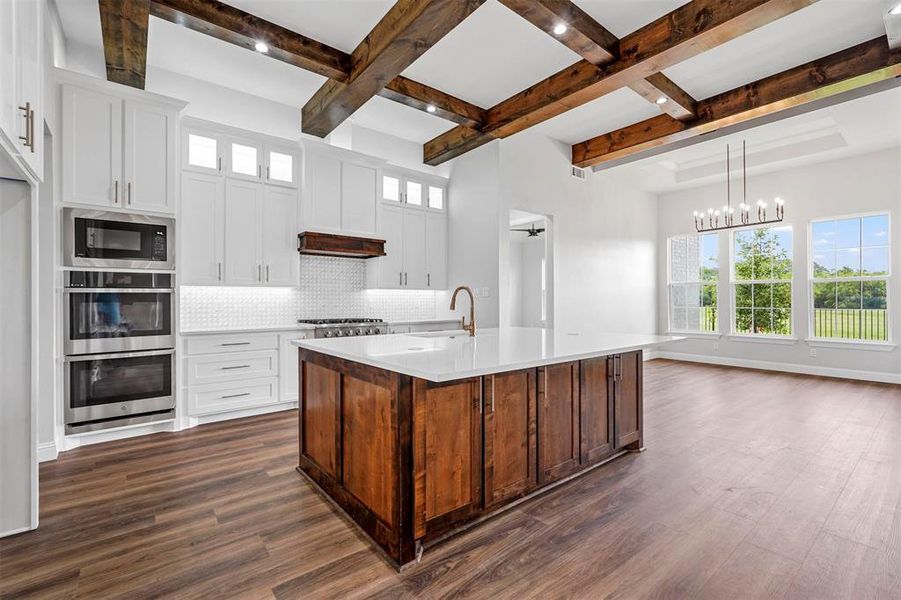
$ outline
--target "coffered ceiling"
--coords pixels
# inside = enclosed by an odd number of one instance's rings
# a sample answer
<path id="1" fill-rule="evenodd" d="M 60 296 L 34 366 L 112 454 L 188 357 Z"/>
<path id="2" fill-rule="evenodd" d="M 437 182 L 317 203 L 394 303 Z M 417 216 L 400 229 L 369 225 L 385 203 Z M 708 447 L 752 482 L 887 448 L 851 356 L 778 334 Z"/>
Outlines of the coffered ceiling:
<path id="1" fill-rule="evenodd" d="M 496 0 L 487 0 L 402 71 L 403 76 L 487 109 L 580 60 L 580 56 Z M 885 34 L 883 16 L 888 0 L 820 0 L 664 69 L 662 73 L 698 101 Z M 298 108 L 305 105 L 328 80 L 323 76 L 151 16 L 148 32 L 147 59 L 147 89 L 153 89 L 153 71 L 163 69 L 266 98 Z M 350 54 L 395 4 L 392 0 L 225 0 L 227 4 Z M 661 115 L 661 108 L 624 86 L 535 125 L 542 132 L 569 145 Z M 422 143 L 455 128 L 455 123 L 376 95 L 350 116 L 354 123 Z M 625 36 L 688 3 L 684 0 L 575 0 L 575 4 L 619 39 Z M 104 59 L 98 0 L 56 0 L 68 44 L 79 51 L 102 74 Z"/>

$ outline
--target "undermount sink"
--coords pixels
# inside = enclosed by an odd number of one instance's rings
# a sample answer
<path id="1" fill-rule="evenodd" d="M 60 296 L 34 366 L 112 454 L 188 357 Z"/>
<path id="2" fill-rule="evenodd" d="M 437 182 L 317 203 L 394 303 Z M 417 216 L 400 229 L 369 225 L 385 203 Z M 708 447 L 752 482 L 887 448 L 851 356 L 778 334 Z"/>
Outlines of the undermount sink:
<path id="1" fill-rule="evenodd" d="M 447 338 L 452 339 L 459 336 L 466 336 L 469 334 L 464 330 L 449 330 L 445 331 L 435 331 L 414 333 L 408 334 L 414 337 L 429 338 Z"/>

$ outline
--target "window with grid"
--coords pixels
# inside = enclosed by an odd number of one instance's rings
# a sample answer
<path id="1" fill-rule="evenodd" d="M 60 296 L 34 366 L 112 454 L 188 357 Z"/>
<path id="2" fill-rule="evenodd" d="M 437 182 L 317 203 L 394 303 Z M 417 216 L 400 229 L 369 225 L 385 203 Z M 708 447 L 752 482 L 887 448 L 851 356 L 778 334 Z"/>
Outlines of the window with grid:
<path id="1" fill-rule="evenodd" d="M 766 336 L 790 336 L 792 332 L 792 227 L 762 227 L 733 233 L 733 267 L 732 272 L 734 332 L 738 334 L 746 334 Z"/>
<path id="2" fill-rule="evenodd" d="M 669 239 L 669 314 L 671 331 L 702 332 L 717 332 L 717 284 L 719 272 L 717 252 L 718 234 L 704 234 L 673 237 Z"/>
<path id="3" fill-rule="evenodd" d="M 811 255 L 810 272 L 812 309 L 811 314 L 811 331 L 814 338 L 875 341 L 888 341 L 888 294 L 890 271 L 890 236 L 889 217 L 887 213 L 811 222 Z"/>

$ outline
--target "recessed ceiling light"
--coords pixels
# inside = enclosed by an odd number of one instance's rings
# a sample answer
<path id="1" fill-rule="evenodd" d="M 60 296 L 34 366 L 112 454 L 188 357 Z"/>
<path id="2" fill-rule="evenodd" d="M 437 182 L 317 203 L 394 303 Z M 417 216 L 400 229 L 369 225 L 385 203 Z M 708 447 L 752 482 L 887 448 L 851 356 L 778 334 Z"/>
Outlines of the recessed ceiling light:
<path id="1" fill-rule="evenodd" d="M 437 110 L 437 108 L 433 105 L 429 104 L 426 108 L 427 112 L 431 113 L 435 113 Z"/>
<path id="2" fill-rule="evenodd" d="M 567 30 L 568 29 L 566 25 L 562 23 L 558 23 L 553 29 L 553 33 L 558 36 L 564 34 Z"/>
<path id="3" fill-rule="evenodd" d="M 254 47 L 256 51 L 263 53 L 267 53 L 269 49 L 268 45 L 262 42 L 256 42 Z"/>
<path id="4" fill-rule="evenodd" d="M 893 8 L 889 11 L 889 15 L 896 16 L 901 15 L 901 3 L 899 3 Z"/>
<path id="5" fill-rule="evenodd" d="M 669 99 L 664 96 L 657 98 L 655 102 L 657 103 L 655 104 L 661 105 L 665 104 L 668 100 Z"/>

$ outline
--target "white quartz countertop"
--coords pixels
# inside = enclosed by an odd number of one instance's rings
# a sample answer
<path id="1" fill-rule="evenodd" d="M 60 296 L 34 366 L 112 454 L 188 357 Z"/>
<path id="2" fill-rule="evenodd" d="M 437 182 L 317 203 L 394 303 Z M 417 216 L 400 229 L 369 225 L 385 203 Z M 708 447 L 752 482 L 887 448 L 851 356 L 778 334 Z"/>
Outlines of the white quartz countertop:
<path id="1" fill-rule="evenodd" d="M 296 346 L 340 358 L 432 381 L 439 382 L 564 362 L 654 347 L 684 338 L 672 336 L 610 333 L 588 329 L 576 331 L 571 330 L 513 327 L 480 330 L 474 338 L 465 333 L 435 332 L 323 339 L 300 339 L 291 341 Z"/>

